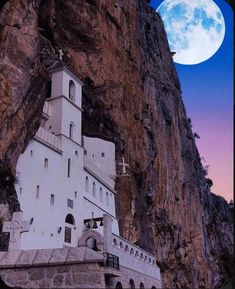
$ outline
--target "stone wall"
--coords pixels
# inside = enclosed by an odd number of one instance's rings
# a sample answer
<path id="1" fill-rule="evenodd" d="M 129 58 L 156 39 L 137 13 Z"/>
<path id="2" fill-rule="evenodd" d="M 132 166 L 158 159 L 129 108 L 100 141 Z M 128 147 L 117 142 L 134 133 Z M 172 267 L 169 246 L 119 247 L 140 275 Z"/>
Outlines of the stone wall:
<path id="1" fill-rule="evenodd" d="M 5 252 L 0 252 L 0 273 L 2 281 L 11 288 L 91 288 L 105 288 L 104 274 L 101 274 L 104 261 L 104 257 L 100 254 L 88 248 L 81 248 L 48 249 L 42 250 L 17 251 Z"/>
<path id="2" fill-rule="evenodd" d="M 1 272 L 1 277 L 5 284 L 10 287 L 25 288 L 105 288 L 104 274 L 101 274 L 100 270 L 101 268 L 98 263 L 85 263 L 83 264 L 75 264 L 59 265 L 48 267 L 47 265 L 40 267 L 13 269 L 6 269 Z"/>
<path id="3" fill-rule="evenodd" d="M 123 288 L 130 288 L 130 280 L 134 280 L 135 288 L 140 288 L 141 282 L 145 288 L 151 288 L 154 286 L 160 288 L 161 281 L 156 278 L 153 278 L 141 273 L 134 271 L 122 266 L 118 269 L 114 269 L 105 265 L 105 260 L 104 256 L 86 247 L 81 247 L 77 248 L 51 249 L 22 251 L 0 252 L 0 285 L 9 287 L 6 288 L 94 288 L 116 288 L 118 282 L 121 282 Z"/>

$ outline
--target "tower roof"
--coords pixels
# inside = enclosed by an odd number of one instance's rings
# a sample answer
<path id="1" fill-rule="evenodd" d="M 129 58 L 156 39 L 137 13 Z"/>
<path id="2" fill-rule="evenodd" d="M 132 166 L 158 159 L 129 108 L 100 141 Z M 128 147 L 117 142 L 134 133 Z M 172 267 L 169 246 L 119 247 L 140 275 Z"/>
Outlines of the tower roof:
<path id="1" fill-rule="evenodd" d="M 78 81 L 81 85 L 85 85 L 84 84 L 74 73 L 64 62 L 64 61 L 60 59 L 58 60 L 51 66 L 50 71 L 52 73 L 58 71 L 64 70 L 65 71 Z"/>

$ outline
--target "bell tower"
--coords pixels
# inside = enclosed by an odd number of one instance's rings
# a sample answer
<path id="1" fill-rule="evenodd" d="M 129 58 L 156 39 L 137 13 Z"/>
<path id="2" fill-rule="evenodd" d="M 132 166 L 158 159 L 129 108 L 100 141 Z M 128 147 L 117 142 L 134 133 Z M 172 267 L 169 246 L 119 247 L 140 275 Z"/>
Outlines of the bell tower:
<path id="1" fill-rule="evenodd" d="M 67 68 L 61 59 L 59 59 L 52 68 L 51 73 L 51 96 L 47 100 L 50 106 L 51 116 L 45 124 L 45 128 L 55 135 L 60 136 L 62 135 L 75 141 L 76 143 L 81 144 L 81 133 L 82 105 L 82 87 L 83 83 Z"/>

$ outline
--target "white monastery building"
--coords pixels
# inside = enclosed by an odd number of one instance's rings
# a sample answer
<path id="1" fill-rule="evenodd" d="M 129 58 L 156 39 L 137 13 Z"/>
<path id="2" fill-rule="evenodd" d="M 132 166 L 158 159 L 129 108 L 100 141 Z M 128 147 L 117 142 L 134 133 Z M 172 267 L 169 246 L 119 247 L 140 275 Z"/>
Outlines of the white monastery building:
<path id="1" fill-rule="evenodd" d="M 10 239 L 10 246 L 18 250 L 44 249 L 87 246 L 103 254 L 108 253 L 116 257 L 118 264 L 156 279 L 160 280 L 160 272 L 154 256 L 119 236 L 119 229 L 115 211 L 115 197 L 114 182 L 116 173 L 115 158 L 115 145 L 111 142 L 105 141 L 101 139 L 82 136 L 81 132 L 82 124 L 82 82 L 59 59 L 54 66 L 51 72 L 51 95 L 45 100 L 41 125 L 36 134 L 30 142 L 24 153 L 20 156 L 17 166 L 18 183 L 16 185 L 16 190 L 23 214 L 22 219 L 29 220 L 29 228 L 21 235 L 20 244 L 14 244 Z"/>

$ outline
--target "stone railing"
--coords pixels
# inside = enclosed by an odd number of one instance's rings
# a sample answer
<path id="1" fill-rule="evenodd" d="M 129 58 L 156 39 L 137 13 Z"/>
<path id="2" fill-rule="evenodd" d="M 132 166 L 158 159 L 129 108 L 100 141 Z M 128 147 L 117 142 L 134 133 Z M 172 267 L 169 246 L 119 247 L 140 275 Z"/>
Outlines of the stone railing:
<path id="1" fill-rule="evenodd" d="M 112 179 L 100 169 L 85 155 L 84 156 L 84 168 L 88 170 L 91 174 L 93 174 L 99 179 L 102 181 L 103 181 L 112 189 L 114 189 L 114 184 L 115 186 L 114 180 Z"/>
<path id="2" fill-rule="evenodd" d="M 34 137 L 35 139 L 44 143 L 55 149 L 60 151 L 61 153 L 61 142 L 60 138 L 59 138 L 48 131 L 45 128 L 41 127 L 40 127 Z"/>
<path id="3" fill-rule="evenodd" d="M 47 116 L 48 117 L 52 116 L 51 115 L 51 104 L 50 106 L 49 102 L 45 101 L 43 108 L 43 114 Z"/>

